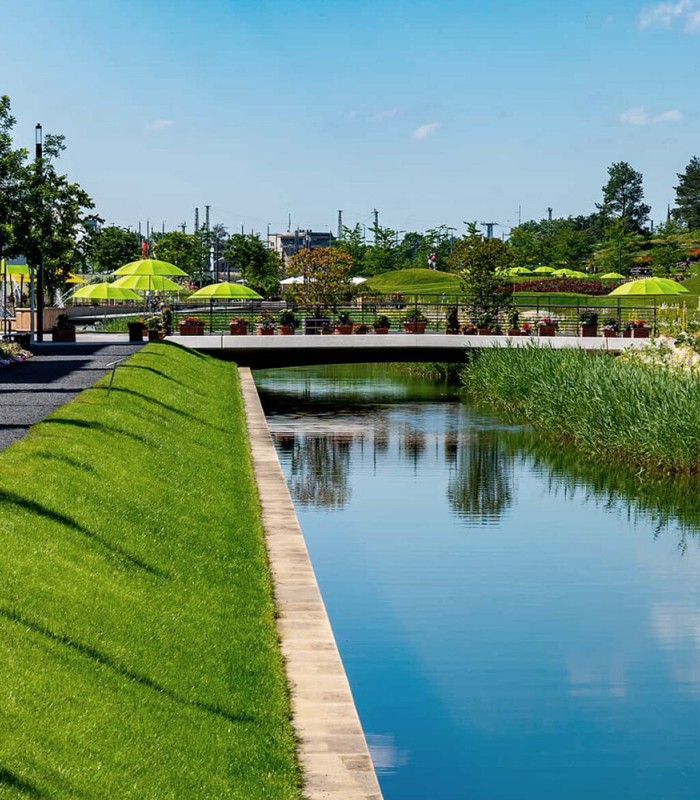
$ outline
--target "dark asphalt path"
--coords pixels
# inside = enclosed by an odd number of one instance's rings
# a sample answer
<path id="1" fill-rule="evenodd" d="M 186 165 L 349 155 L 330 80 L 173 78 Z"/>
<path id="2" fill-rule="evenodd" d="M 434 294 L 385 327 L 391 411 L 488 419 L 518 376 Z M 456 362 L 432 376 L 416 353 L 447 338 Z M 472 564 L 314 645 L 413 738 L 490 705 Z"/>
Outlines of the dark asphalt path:
<path id="1" fill-rule="evenodd" d="M 121 358 L 127 357 L 139 349 L 140 345 L 106 345 L 102 344 L 82 345 L 55 345 L 48 344 L 33 346 L 34 358 L 23 364 L 0 370 L 0 451 L 22 437 L 31 426 L 71 399 L 84 389 L 89 387 L 108 370 L 107 365 Z"/>

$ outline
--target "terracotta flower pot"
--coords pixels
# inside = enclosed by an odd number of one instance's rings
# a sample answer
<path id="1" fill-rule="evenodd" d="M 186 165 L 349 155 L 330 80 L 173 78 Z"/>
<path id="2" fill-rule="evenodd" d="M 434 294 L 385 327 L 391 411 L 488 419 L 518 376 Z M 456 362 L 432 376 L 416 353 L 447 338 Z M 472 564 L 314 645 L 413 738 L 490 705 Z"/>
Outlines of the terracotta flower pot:
<path id="1" fill-rule="evenodd" d="M 415 334 L 424 334 L 427 326 L 427 322 L 404 322 L 404 329 L 406 333 Z"/>
<path id="2" fill-rule="evenodd" d="M 639 338 L 650 338 L 650 330 L 649 326 L 644 328 L 632 328 L 632 338 L 638 339 Z"/>
<path id="3" fill-rule="evenodd" d="M 632 338 L 632 331 L 629 329 L 625 329 L 622 334 L 622 338 Z"/>
<path id="4" fill-rule="evenodd" d="M 489 328 L 478 328 L 478 335 L 493 335 L 493 330 Z"/>
<path id="5" fill-rule="evenodd" d="M 322 335 L 334 335 L 335 331 L 331 329 L 324 328 L 320 331 Z"/>
<path id="6" fill-rule="evenodd" d="M 274 328 L 263 327 L 259 325 L 257 327 L 257 335 L 262 336 L 273 336 L 275 331 Z"/>
<path id="7" fill-rule="evenodd" d="M 178 327 L 180 336 L 200 336 L 204 335 L 204 326 L 200 325 L 180 324 Z"/>
<path id="8" fill-rule="evenodd" d="M 511 328 L 513 329 L 508 329 L 507 334 L 509 336 L 520 336 L 521 332 L 519 328 Z"/>
<path id="9" fill-rule="evenodd" d="M 597 325 L 581 325 L 579 328 L 579 335 L 582 337 L 597 337 Z"/>
<path id="10" fill-rule="evenodd" d="M 618 337 L 618 333 L 617 331 L 609 330 L 603 330 L 602 333 L 604 338 L 616 338 Z"/>
<path id="11" fill-rule="evenodd" d="M 367 334 L 367 330 L 357 328 L 354 332 L 355 335 L 363 335 Z"/>
<path id="12" fill-rule="evenodd" d="M 247 335 L 247 323 L 230 323 L 229 329 L 230 331 L 230 335 Z"/>
<path id="13" fill-rule="evenodd" d="M 347 335 L 352 334 L 353 330 L 353 324 L 336 324 L 334 333 L 337 335 Z"/>
<path id="14" fill-rule="evenodd" d="M 277 335 L 294 335 L 295 329 L 293 325 L 281 325 L 281 324 L 277 326 Z"/>
<path id="15" fill-rule="evenodd" d="M 552 337 L 556 335 L 556 327 L 553 325 L 544 325 L 538 327 L 538 336 L 543 337 Z"/>
<path id="16" fill-rule="evenodd" d="M 156 330 L 149 329 L 148 332 L 148 341 L 159 341 L 161 338 L 161 333 L 160 331 L 156 329 Z"/>
<path id="17" fill-rule="evenodd" d="M 389 333 L 389 328 L 375 328 L 374 330 L 375 334 L 385 335 Z"/>

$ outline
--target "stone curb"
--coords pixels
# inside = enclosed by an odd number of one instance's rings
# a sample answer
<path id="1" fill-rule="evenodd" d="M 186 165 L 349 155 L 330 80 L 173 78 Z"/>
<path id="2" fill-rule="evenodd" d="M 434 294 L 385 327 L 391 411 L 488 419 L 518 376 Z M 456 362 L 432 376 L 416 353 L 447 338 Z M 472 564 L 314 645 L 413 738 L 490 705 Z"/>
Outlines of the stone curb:
<path id="1" fill-rule="evenodd" d="M 304 777 L 304 796 L 310 800 L 382 800 L 381 792 L 349 685 L 284 476 L 272 440 L 250 369 L 239 367 L 239 373 L 252 455 L 253 466 L 262 508 L 262 517 L 278 612 L 278 628 L 291 696 L 294 728 L 299 740 L 299 757 Z"/>

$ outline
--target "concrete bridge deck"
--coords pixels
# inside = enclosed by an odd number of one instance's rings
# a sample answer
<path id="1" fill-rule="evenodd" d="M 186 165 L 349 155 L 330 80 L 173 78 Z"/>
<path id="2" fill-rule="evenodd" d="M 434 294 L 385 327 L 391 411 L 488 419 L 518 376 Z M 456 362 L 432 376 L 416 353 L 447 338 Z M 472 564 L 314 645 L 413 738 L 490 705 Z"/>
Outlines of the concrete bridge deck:
<path id="1" fill-rule="evenodd" d="M 185 336 L 173 335 L 168 340 L 222 358 L 234 361 L 241 366 L 256 368 L 348 363 L 423 362 L 463 362 L 467 350 L 495 347 L 527 347 L 534 343 L 556 349 L 572 348 L 615 353 L 627 348 L 643 346 L 649 340 L 616 338 L 560 336 L 539 338 L 496 336 L 466 336 L 462 335 L 390 333 L 386 335 L 303 336 L 236 336 L 224 335 Z"/>

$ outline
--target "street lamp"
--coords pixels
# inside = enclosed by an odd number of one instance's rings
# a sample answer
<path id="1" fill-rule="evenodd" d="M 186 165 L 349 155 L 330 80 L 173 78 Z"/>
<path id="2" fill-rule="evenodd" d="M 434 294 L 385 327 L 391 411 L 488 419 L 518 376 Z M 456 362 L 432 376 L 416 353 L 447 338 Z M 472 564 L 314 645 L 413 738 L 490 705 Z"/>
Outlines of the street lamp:
<path id="1" fill-rule="evenodd" d="M 37 253 L 38 257 L 36 287 L 36 320 L 37 324 L 36 339 L 39 343 L 43 342 L 44 288 L 43 255 L 41 251 L 44 233 L 43 216 L 43 204 L 39 193 L 39 235 L 37 239 Z M 40 184 L 43 178 L 42 162 L 43 158 L 43 129 L 41 124 L 37 123 L 35 127 L 35 158 L 38 184 Z"/>

